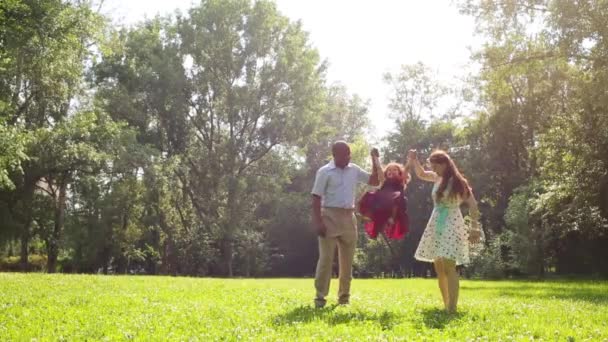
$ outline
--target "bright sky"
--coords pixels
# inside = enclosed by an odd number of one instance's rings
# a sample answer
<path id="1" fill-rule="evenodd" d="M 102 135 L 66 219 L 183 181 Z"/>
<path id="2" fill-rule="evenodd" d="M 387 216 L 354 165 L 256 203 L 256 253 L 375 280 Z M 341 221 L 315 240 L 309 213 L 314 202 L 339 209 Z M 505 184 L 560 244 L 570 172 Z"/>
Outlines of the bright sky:
<path id="1" fill-rule="evenodd" d="M 371 101 L 370 114 L 376 139 L 391 129 L 392 123 L 388 118 L 388 106 L 389 87 L 381 80 L 384 73 L 397 71 L 401 65 L 421 61 L 436 71 L 441 79 L 448 82 L 466 74 L 470 55 L 469 48 L 480 46 L 479 38 L 473 36 L 474 24 L 472 18 L 460 15 L 452 1 L 446 0 L 276 0 L 279 10 L 293 20 L 301 20 L 304 28 L 310 33 L 311 42 L 329 63 L 328 81 L 344 84 L 349 91 Z M 193 0 L 105 0 L 102 12 L 110 15 L 118 22 L 129 24 L 160 14 L 170 13 L 179 8 L 184 12 L 192 5 Z"/>

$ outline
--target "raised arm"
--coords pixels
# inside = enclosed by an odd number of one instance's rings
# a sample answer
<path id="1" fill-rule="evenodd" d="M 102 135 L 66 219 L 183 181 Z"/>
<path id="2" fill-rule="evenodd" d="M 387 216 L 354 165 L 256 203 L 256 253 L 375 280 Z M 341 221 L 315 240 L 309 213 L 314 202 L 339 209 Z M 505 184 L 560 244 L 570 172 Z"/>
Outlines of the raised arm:
<path id="1" fill-rule="evenodd" d="M 414 171 L 418 178 L 430 182 L 435 182 L 438 176 L 435 172 L 429 171 L 424 170 L 417 158 L 416 150 L 410 150 L 408 153 L 408 162 L 414 169 Z"/>
<path id="2" fill-rule="evenodd" d="M 412 164 L 409 159 L 408 157 L 404 166 L 404 171 L 409 177 L 407 178 L 411 179 L 411 164 Z"/>
<path id="3" fill-rule="evenodd" d="M 374 147 L 371 151 L 372 165 L 372 172 L 368 180 L 368 184 L 374 186 L 378 186 L 384 182 L 384 175 L 381 164 L 379 160 L 379 151 Z"/>

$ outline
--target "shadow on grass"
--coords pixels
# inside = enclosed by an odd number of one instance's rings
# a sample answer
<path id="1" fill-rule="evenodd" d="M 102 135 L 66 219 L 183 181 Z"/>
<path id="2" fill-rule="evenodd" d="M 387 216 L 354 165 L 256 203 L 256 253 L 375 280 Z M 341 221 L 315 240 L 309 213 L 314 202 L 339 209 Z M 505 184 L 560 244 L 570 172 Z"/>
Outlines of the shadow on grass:
<path id="1" fill-rule="evenodd" d="M 505 286 L 497 282 L 496 286 L 483 286 L 469 285 L 461 286 L 461 289 L 474 291 L 495 292 L 500 296 L 504 296 L 514 298 L 527 299 L 532 298 L 570 300 L 579 301 L 584 301 L 597 304 L 608 304 L 608 286 L 601 288 L 597 286 L 586 286 L 584 284 L 549 282 L 530 284 L 527 282 L 523 281 L 519 284 Z"/>
<path id="2" fill-rule="evenodd" d="M 290 325 L 297 323 L 307 323 L 318 320 L 323 321 L 330 325 L 335 325 L 353 322 L 359 323 L 366 322 L 374 322 L 381 326 L 383 330 L 389 330 L 398 323 L 400 317 L 389 311 L 376 312 L 354 311 L 348 311 L 336 310 L 337 304 L 323 308 L 315 308 L 311 306 L 300 306 L 288 312 L 278 315 L 273 318 L 273 325 L 278 326 Z"/>
<path id="3" fill-rule="evenodd" d="M 436 308 L 427 308 L 422 310 L 423 321 L 426 328 L 433 329 L 437 329 L 441 330 L 445 328 L 446 325 L 452 321 L 461 319 L 467 313 L 459 312 L 452 314 L 447 313 L 444 309 Z"/>

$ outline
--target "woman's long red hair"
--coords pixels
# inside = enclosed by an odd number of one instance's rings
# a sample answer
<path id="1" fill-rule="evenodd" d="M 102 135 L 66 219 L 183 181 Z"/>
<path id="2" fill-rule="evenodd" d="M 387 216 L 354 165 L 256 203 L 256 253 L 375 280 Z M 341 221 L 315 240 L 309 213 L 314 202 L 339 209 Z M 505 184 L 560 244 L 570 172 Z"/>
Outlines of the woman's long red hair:
<path id="1" fill-rule="evenodd" d="M 449 192 L 448 197 L 452 197 L 459 195 L 463 198 L 467 198 L 471 192 L 471 189 L 466 178 L 461 174 L 454 162 L 446 152 L 441 150 L 437 150 L 432 153 L 429 159 L 430 162 L 436 164 L 442 164 L 446 165 L 445 173 L 442 176 L 442 180 L 437 192 L 438 199 L 442 198 L 450 180 L 453 179 L 450 194 Z"/>

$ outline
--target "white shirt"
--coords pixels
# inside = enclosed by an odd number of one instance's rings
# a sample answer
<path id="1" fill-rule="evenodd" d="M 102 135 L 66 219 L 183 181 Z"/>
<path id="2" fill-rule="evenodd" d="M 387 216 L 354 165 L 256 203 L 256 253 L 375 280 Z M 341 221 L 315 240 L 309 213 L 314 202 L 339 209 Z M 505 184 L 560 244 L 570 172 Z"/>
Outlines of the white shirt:
<path id="1" fill-rule="evenodd" d="M 312 194 L 320 196 L 322 200 L 321 205 L 324 207 L 350 209 L 355 208 L 355 201 L 357 186 L 358 182 L 367 184 L 369 180 L 370 174 L 355 164 L 350 163 L 343 169 L 336 167 L 334 160 L 317 170 L 314 186 L 313 185 Z"/>

